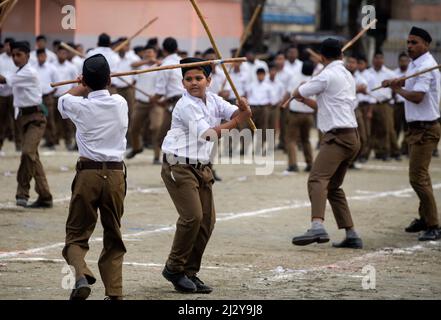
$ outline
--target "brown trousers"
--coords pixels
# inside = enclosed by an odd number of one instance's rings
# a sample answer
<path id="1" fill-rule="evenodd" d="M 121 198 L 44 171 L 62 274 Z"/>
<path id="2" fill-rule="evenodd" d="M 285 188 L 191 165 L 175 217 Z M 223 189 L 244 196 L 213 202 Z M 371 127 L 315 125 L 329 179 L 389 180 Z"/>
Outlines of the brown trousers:
<path id="1" fill-rule="evenodd" d="M 360 157 L 362 157 L 368 159 L 370 155 L 372 147 L 372 120 L 370 117 L 371 112 L 372 114 L 373 105 L 369 104 L 370 103 L 361 102 L 358 108 L 356 109 L 361 112 L 364 125 L 364 129 L 366 136 L 366 142 L 361 148 L 360 153 Z M 358 123 L 358 119 L 357 117 L 357 121 Z"/>
<path id="2" fill-rule="evenodd" d="M 52 200 L 52 196 L 50 192 L 44 170 L 39 158 L 38 147 L 45 131 L 46 119 L 41 111 L 26 115 L 20 115 L 18 119 L 20 123 L 23 135 L 21 159 L 17 175 L 18 187 L 17 185 L 16 199 L 29 199 L 30 183 L 33 177 L 35 180 L 35 189 L 41 201 Z"/>
<path id="3" fill-rule="evenodd" d="M 69 208 L 69 213 L 66 224 L 66 233 L 65 246 L 62 253 L 68 264 L 74 267 L 77 281 L 80 277 L 85 276 L 90 284 L 96 283 L 95 277 L 85 262 L 85 257 L 89 249 L 88 242 L 95 228 L 98 219 L 97 208 L 100 212 L 101 222 L 104 230 L 103 237 L 103 248 L 98 263 L 100 274 L 105 287 L 105 295 L 110 296 L 122 296 L 122 271 L 123 257 L 126 252 L 120 229 L 124 208 L 124 201 L 126 190 L 125 174 L 122 170 L 97 169 L 95 170 L 78 170 L 72 184 L 72 195 Z"/>
<path id="4" fill-rule="evenodd" d="M 329 201 L 339 229 L 350 228 L 354 226 L 349 208 L 344 191 L 341 187 L 348 168 L 359 152 L 360 148 L 360 139 L 357 131 L 350 133 L 326 133 L 321 144 L 320 151 L 313 165 L 311 173 L 308 182 L 308 188 L 312 211 L 312 218 L 320 218 L 324 220 L 326 204 L 326 200 Z"/>
<path id="5" fill-rule="evenodd" d="M 8 135 L 8 131 L 12 132 L 14 139 L 16 148 L 18 151 L 21 147 L 22 141 L 22 136 L 19 122 L 16 120 L 14 118 L 13 95 L 5 97 L 0 96 L 0 151 L 4 141 Z"/>
<path id="6" fill-rule="evenodd" d="M 300 140 L 305 159 L 306 164 L 311 166 L 313 162 L 313 158 L 312 147 L 310 141 L 310 131 L 314 124 L 314 117 L 312 113 L 297 113 L 289 112 L 286 119 L 287 120 L 286 127 L 286 135 L 285 140 L 286 146 L 288 153 L 288 162 L 289 166 L 297 165 L 297 146 L 298 140 Z"/>
<path id="7" fill-rule="evenodd" d="M 47 108 L 48 112 L 47 119 L 47 123 L 45 131 L 44 137 L 48 145 L 55 145 L 56 143 L 56 136 L 55 115 L 55 108 L 57 108 L 54 103 L 54 98 L 52 94 L 48 94 L 43 96 L 43 103 Z"/>
<path id="8" fill-rule="evenodd" d="M 129 138 L 131 133 L 132 125 L 131 121 L 132 121 L 134 105 L 135 105 L 135 91 L 133 87 L 127 86 L 129 87 L 121 88 L 116 88 L 117 94 L 121 95 L 127 102 L 128 106 L 128 115 L 129 123 L 128 127 L 127 136 L 125 137 Z M 128 138 L 129 142 L 132 140 Z"/>
<path id="9" fill-rule="evenodd" d="M 409 155 L 410 159 L 409 168 L 409 172 L 410 184 L 417 194 L 420 201 L 419 208 L 419 215 L 426 223 L 428 227 L 434 227 L 439 226 L 439 221 L 436 202 L 433 192 L 431 179 L 429 173 L 429 168 L 432 157 L 432 153 L 435 149 L 440 139 L 441 131 L 441 125 L 438 123 L 426 129 L 419 129 L 409 128 L 407 136 L 409 144 Z"/>
<path id="10" fill-rule="evenodd" d="M 386 103 L 382 103 L 373 105 L 372 131 L 372 140 L 373 148 L 378 156 L 395 156 L 400 154 L 400 152 L 397 141 L 396 133 L 395 133 L 393 108 L 390 104 Z"/>
<path id="11" fill-rule="evenodd" d="M 360 108 L 361 107 L 359 107 L 355 109 L 355 113 L 358 126 L 358 131 L 359 133 L 361 146 L 359 154 L 362 155 L 362 151 L 366 149 L 367 145 L 369 142 L 368 137 L 368 133 L 366 128 L 365 123 L 363 112 Z"/>
<path id="12" fill-rule="evenodd" d="M 397 139 L 398 140 L 399 140 L 401 132 L 403 131 L 404 135 L 403 139 L 401 143 L 401 153 L 404 154 L 408 154 L 408 149 L 407 134 L 408 128 L 405 116 L 405 111 L 404 102 L 400 103 L 396 103 L 394 106 L 394 126 Z"/>
<path id="13" fill-rule="evenodd" d="M 166 264 L 169 269 L 174 272 L 183 272 L 188 276 L 192 276 L 199 272 L 201 264 L 202 257 L 215 225 L 215 210 L 212 189 L 212 185 L 214 181 L 211 169 L 208 166 L 200 170 L 194 168 L 189 165 L 171 165 L 163 163 L 161 174 L 163 180 L 177 210 L 179 215 L 172 247 Z"/>
<path id="14" fill-rule="evenodd" d="M 266 130 L 268 129 L 269 123 L 270 106 L 266 105 L 264 106 L 251 106 L 252 114 L 252 118 L 255 124 L 257 129 L 261 129 L 262 131 L 262 142 L 266 142 Z"/>
<path id="15" fill-rule="evenodd" d="M 134 110 L 132 114 L 131 129 L 131 142 L 133 150 L 141 150 L 143 147 L 143 142 L 142 131 L 144 126 L 148 121 L 149 125 L 149 131 L 151 134 L 151 139 L 153 146 L 155 159 L 159 159 L 160 155 L 160 147 L 161 147 L 159 139 L 160 131 L 162 126 L 164 115 L 164 108 L 159 106 L 148 103 L 137 101 L 135 105 Z"/>
<path id="16" fill-rule="evenodd" d="M 72 145 L 73 140 L 75 133 L 75 127 L 71 120 L 69 119 L 62 119 L 61 115 L 58 110 L 58 107 L 56 107 L 55 108 L 54 114 L 55 128 L 55 133 L 56 131 L 55 138 L 56 144 L 59 144 L 59 139 L 64 139 L 66 147 L 68 147 Z M 56 97 L 54 102 L 56 106 L 58 106 L 58 103 L 59 97 Z"/>

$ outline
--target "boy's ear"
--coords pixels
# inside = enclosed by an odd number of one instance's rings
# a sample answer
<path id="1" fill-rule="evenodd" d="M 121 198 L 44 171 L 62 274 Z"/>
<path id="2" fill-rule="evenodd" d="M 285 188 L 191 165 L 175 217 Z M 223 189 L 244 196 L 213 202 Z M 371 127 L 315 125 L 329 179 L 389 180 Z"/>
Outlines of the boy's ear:
<path id="1" fill-rule="evenodd" d="M 211 75 L 207 77 L 207 84 L 210 85 L 211 83 L 212 78 Z"/>

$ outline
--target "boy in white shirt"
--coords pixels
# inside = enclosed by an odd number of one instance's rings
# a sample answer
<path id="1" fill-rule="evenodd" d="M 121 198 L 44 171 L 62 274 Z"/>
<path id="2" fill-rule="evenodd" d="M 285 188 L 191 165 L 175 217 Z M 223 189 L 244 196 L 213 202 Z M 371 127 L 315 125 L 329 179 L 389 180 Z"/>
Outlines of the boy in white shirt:
<path id="1" fill-rule="evenodd" d="M 186 91 L 173 110 L 171 127 L 164 140 L 162 147 L 164 154 L 161 176 L 179 214 L 173 245 L 164 269 L 162 273 L 165 278 L 172 283 L 177 291 L 185 293 L 210 293 L 213 289 L 205 284 L 196 276 L 200 269 L 202 257 L 213 230 L 216 218 L 212 190 L 214 179 L 210 165 L 213 145 L 219 138 L 223 129 L 230 130 L 247 121 L 251 115 L 251 111 L 245 99 L 239 102 L 242 110 L 207 90 L 210 84 L 211 66 L 182 68 L 183 82 Z M 186 63 L 199 62 L 204 60 L 195 58 L 186 58 L 179 63 Z M 220 124 L 222 119 L 228 121 Z"/>
<path id="2" fill-rule="evenodd" d="M 121 220 L 124 210 L 124 200 L 126 193 L 126 176 L 123 158 L 126 147 L 126 136 L 128 125 L 128 109 L 127 102 L 119 94 L 111 95 L 106 88 L 110 85 L 110 67 L 103 54 L 98 54 L 85 59 L 80 85 L 73 88 L 59 99 L 58 109 L 63 119 L 70 118 L 78 128 L 76 134 L 80 157 L 76 165 L 77 172 L 72 185 L 72 194 L 69 209 L 69 214 L 66 224 L 66 237 L 65 246 L 62 253 L 68 264 L 75 267 L 76 283 L 70 297 L 71 300 L 85 300 L 91 292 L 90 285 L 95 283 L 96 279 L 84 260 L 89 248 L 88 242 L 94 230 L 98 217 L 98 208 L 104 231 L 103 242 L 104 246 L 98 262 L 101 277 L 105 287 L 106 295 L 111 299 L 118 300 L 122 299 L 122 271 L 123 257 L 126 251 L 120 230 Z"/>

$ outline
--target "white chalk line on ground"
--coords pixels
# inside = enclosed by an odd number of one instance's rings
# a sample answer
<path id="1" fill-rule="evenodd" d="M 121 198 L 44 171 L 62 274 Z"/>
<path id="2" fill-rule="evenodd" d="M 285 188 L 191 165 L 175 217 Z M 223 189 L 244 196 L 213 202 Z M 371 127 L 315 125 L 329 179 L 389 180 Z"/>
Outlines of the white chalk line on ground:
<path id="1" fill-rule="evenodd" d="M 306 201 L 298 201 L 293 204 L 284 206 L 268 208 L 259 210 L 239 213 L 221 213 L 218 215 L 225 215 L 217 219 L 218 222 L 244 218 L 254 217 L 262 215 L 274 214 L 281 211 L 297 209 L 310 207 L 310 203 Z M 403 194 L 415 192 L 410 188 L 400 190 L 380 192 L 373 194 L 347 197 L 349 201 L 363 201 L 383 198 L 388 197 L 401 197 Z M 29 255 L 41 253 L 47 250 L 64 247 L 64 243 L 59 242 L 55 244 L 31 249 L 7 252 L 0 253 L 0 259 L 10 258 L 21 255 Z M 145 235 L 167 232 L 175 230 L 175 226 L 170 226 L 168 227 L 163 227 L 152 230 L 144 231 L 123 235 L 123 239 L 128 239 Z M 433 185 L 433 190 L 441 189 L 441 182 Z M 92 238 L 90 242 L 102 241 L 102 238 Z"/>
<path id="2" fill-rule="evenodd" d="M 19 258 L 3 259 L 0 261 L 5 262 L 14 263 L 16 262 L 21 263 L 19 262 L 28 263 L 34 262 L 51 263 L 57 263 L 55 264 L 61 263 L 65 264 L 67 262 L 63 259 L 53 259 L 42 257 L 30 257 L 26 258 Z M 142 262 L 138 262 L 124 261 L 123 265 L 136 267 L 155 268 L 163 268 L 165 263 Z M 213 270 L 235 270 L 248 271 L 252 270 L 252 266 L 244 267 L 235 267 L 230 265 L 228 266 L 201 266 L 202 269 Z M 98 264 L 98 261 L 92 260 L 86 260 L 86 263 L 91 264 Z"/>
<path id="3" fill-rule="evenodd" d="M 274 275 L 270 277 L 261 278 L 260 281 L 267 281 L 278 282 L 302 278 L 302 276 L 315 272 L 332 271 L 338 272 L 339 271 L 349 270 L 354 271 L 354 264 L 359 263 L 372 264 L 376 260 L 394 255 L 411 255 L 417 252 L 426 251 L 434 247 L 441 247 L 441 241 L 432 241 L 423 243 L 403 248 L 384 248 L 359 256 L 346 260 L 342 260 L 331 264 L 315 267 L 304 269 L 291 269 L 280 266 L 271 271 Z M 357 268 L 361 275 L 361 268 Z"/>

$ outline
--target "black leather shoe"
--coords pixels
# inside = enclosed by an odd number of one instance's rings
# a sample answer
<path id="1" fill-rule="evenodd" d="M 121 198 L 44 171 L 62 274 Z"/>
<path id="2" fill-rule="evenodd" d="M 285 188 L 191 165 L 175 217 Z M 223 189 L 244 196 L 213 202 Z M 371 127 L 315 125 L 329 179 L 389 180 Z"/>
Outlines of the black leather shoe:
<path id="1" fill-rule="evenodd" d="M 169 271 L 167 267 L 164 267 L 162 274 L 164 278 L 171 282 L 176 290 L 177 291 L 183 293 L 195 293 L 197 290 L 195 283 L 188 278 L 183 272 L 177 273 L 173 273 Z"/>
<path id="2" fill-rule="evenodd" d="M 427 227 L 425 223 L 422 219 L 414 219 L 411 223 L 406 229 L 405 227 L 405 231 L 409 233 L 416 233 L 422 231 L 426 231 L 427 229 Z"/>
<path id="3" fill-rule="evenodd" d="M 213 177 L 215 181 L 220 182 L 222 181 L 222 178 L 219 176 L 217 174 L 215 170 L 212 170 Z"/>
<path id="4" fill-rule="evenodd" d="M 333 243 L 332 247 L 333 246 L 335 248 L 344 248 L 357 249 L 361 249 L 363 248 L 363 244 L 361 239 L 359 238 L 346 238 L 340 243 Z"/>
<path id="5" fill-rule="evenodd" d="M 77 281 L 76 280 L 75 286 L 71 293 L 70 298 L 70 300 L 85 300 L 89 297 L 91 290 L 90 286 L 86 278 L 84 276 Z"/>
<path id="6" fill-rule="evenodd" d="M 432 228 L 427 230 L 420 235 L 418 239 L 420 241 L 435 241 L 441 239 L 441 231 L 437 228 Z"/>
<path id="7" fill-rule="evenodd" d="M 51 200 L 45 200 L 37 199 L 36 201 L 27 206 L 27 208 L 31 208 L 35 209 L 42 208 L 52 208 L 53 206 L 53 201 Z"/>
<path id="8" fill-rule="evenodd" d="M 295 173 L 299 172 L 299 169 L 297 165 L 291 165 L 293 166 L 289 166 L 286 171 L 292 173 L 297 172 Z"/>
<path id="9" fill-rule="evenodd" d="M 200 280 L 197 276 L 193 276 L 188 278 L 196 285 L 196 293 L 200 293 L 207 294 L 211 293 L 213 290 L 213 288 L 204 284 L 204 282 Z"/>
<path id="10" fill-rule="evenodd" d="M 128 154 L 127 152 L 126 159 L 131 159 L 135 157 L 136 155 L 143 152 L 143 149 L 138 149 L 140 150 L 131 150 Z"/>
<path id="11" fill-rule="evenodd" d="M 330 241 L 329 235 L 327 234 L 326 230 L 322 229 L 314 230 L 310 229 L 312 230 L 309 230 L 303 235 L 296 237 L 293 238 L 292 242 L 294 245 L 301 246 L 305 246 L 314 243 L 326 243 Z"/>
<path id="12" fill-rule="evenodd" d="M 304 171 L 307 172 L 311 172 L 312 168 L 312 165 L 307 165 Z"/>

